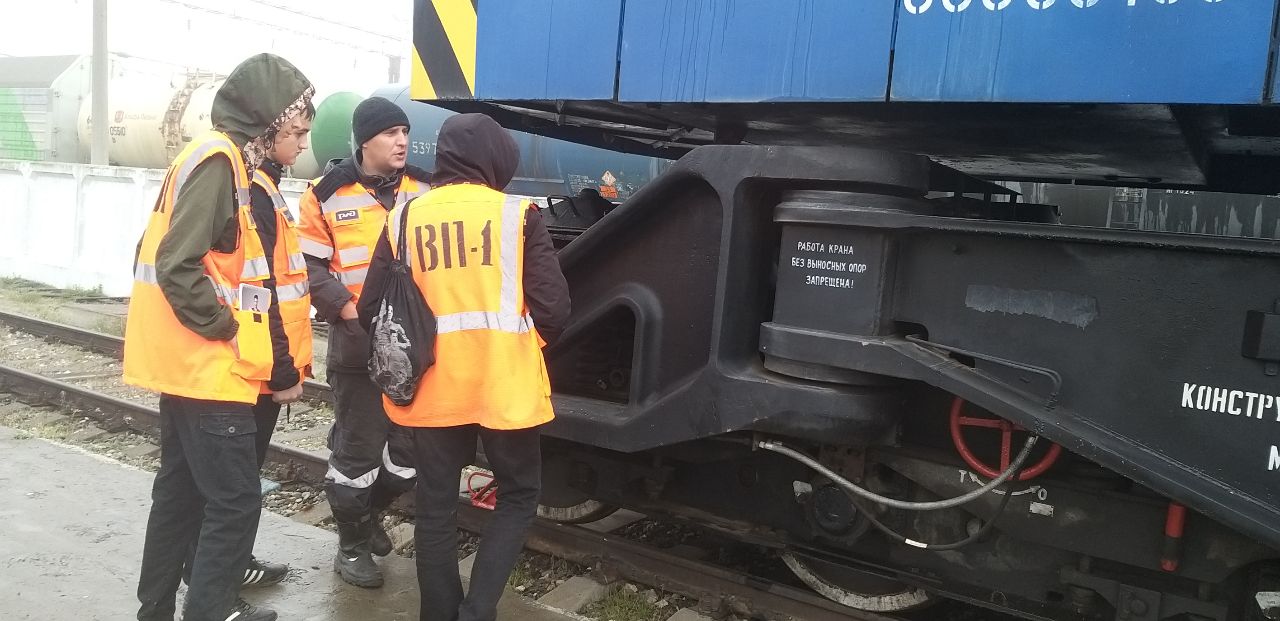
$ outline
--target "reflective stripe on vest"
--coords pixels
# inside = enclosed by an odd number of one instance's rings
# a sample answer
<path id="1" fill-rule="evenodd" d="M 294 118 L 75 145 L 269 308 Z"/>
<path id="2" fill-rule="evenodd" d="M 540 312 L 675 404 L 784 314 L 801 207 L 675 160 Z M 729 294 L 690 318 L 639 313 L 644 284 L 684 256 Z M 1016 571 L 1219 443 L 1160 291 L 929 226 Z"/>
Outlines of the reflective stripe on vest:
<path id="1" fill-rule="evenodd" d="M 320 243 L 307 244 L 306 248 L 317 248 L 316 256 L 327 256 L 330 260 L 330 270 L 342 285 L 348 288 L 358 299 L 371 257 L 371 248 L 377 239 L 376 231 L 380 231 L 386 211 L 371 193 L 357 183 L 344 189 L 354 193 L 342 195 L 336 194 L 320 204 L 322 212 L 328 214 L 336 212 L 359 212 L 359 216 L 353 220 L 344 222 L 341 226 L 331 226 L 326 219 L 325 226 L 330 228 L 334 246 L 322 255 L 319 251 Z"/>
<path id="2" fill-rule="evenodd" d="M 299 245 L 303 253 L 323 259 L 331 259 L 334 253 L 334 247 L 317 242 L 309 238 L 300 236 L 299 239 Z"/>
<path id="3" fill-rule="evenodd" d="M 345 286 L 349 286 L 363 284 L 366 278 L 368 271 L 368 267 L 342 272 L 332 272 L 339 282 Z"/>
<path id="4" fill-rule="evenodd" d="M 337 251 L 340 262 L 345 265 L 350 264 L 356 264 L 370 261 L 370 253 L 367 246 L 356 246 L 358 247 L 346 248 Z"/>
<path id="5" fill-rule="evenodd" d="M 377 202 L 375 198 L 366 193 L 356 193 L 358 194 L 344 195 L 334 194 L 324 201 L 320 203 L 322 213 L 327 214 L 339 211 L 354 209 L 360 209 L 370 205 L 373 202 Z"/>
<path id="6" fill-rule="evenodd" d="M 176 200 L 183 186 L 196 167 L 212 152 L 219 149 L 238 150 L 234 143 L 220 134 L 214 134 L 215 138 L 207 140 L 189 154 L 174 174 L 173 179 L 172 200 Z M 267 266 L 265 257 L 257 257 L 246 260 L 242 270 L 241 278 L 245 280 L 259 278 L 268 273 L 263 270 Z M 135 280 L 148 284 L 158 286 L 156 270 L 154 264 L 139 263 L 135 271 Z M 235 185 L 237 203 L 242 210 L 250 205 L 249 186 L 240 184 L 238 176 L 233 174 L 233 181 Z M 227 294 L 228 288 L 214 281 L 215 292 L 223 302 L 234 298 Z M 237 214 L 238 219 L 243 214 Z"/>
<path id="7" fill-rule="evenodd" d="M 378 202 L 376 198 L 366 193 L 343 195 L 335 194 L 326 200 L 320 203 L 322 213 L 327 214 L 339 211 L 363 208 L 370 205 L 370 201 Z M 403 205 L 426 192 L 422 189 L 399 194 L 396 199 L 396 206 Z"/>
<path id="8" fill-rule="evenodd" d="M 143 263 L 138 263 L 135 268 L 135 272 L 134 277 L 136 281 L 155 286 L 159 286 L 157 271 L 155 265 Z M 224 304 L 233 299 L 235 295 L 234 291 L 211 278 L 208 278 L 218 299 Z"/>
<path id="9" fill-rule="evenodd" d="M 514 316 L 518 307 L 517 258 L 523 250 L 519 247 L 520 233 L 524 220 L 521 213 L 522 199 L 507 195 L 503 202 L 502 213 L 503 225 L 501 235 L 501 283 L 499 315 L 505 317 Z"/>
<path id="10" fill-rule="evenodd" d="M 266 190 L 275 211 L 281 214 L 284 218 L 290 222 L 294 222 L 294 218 L 277 185 L 267 174 L 260 169 L 256 169 L 253 175 L 253 181 L 261 186 Z"/>
<path id="11" fill-rule="evenodd" d="M 299 276 L 278 275 L 276 288 L 277 302 L 286 302 L 301 299 L 309 294 L 309 282 L 305 276 L 306 262 L 300 251 L 285 255 L 289 272 L 305 272 Z M 256 169 L 253 175 L 253 181 L 263 188 L 271 199 L 274 210 L 280 217 L 292 222 L 287 205 L 274 180 L 261 169 Z M 278 223 L 277 238 L 277 250 L 280 243 L 284 243 L 288 235 L 292 235 L 291 231 L 283 229 L 283 224 Z M 295 278 L 303 278 L 299 282 L 293 283 L 283 282 Z M 298 238 L 299 245 L 309 240 Z"/>
<path id="12" fill-rule="evenodd" d="M 309 295 L 309 281 L 305 280 L 291 285 L 277 285 L 276 289 L 277 301 L 281 303 L 297 300 Z"/>
<path id="13" fill-rule="evenodd" d="M 264 256 L 245 260 L 241 275 L 242 280 L 250 280 L 266 278 L 270 276 L 270 268 L 267 258 Z"/>
<path id="14" fill-rule="evenodd" d="M 142 263 L 138 263 L 135 268 L 135 280 L 152 285 L 159 286 L 157 272 L 155 266 L 151 264 Z"/>
<path id="15" fill-rule="evenodd" d="M 288 266 L 291 271 L 298 271 L 305 270 L 306 268 L 305 258 L 301 252 L 296 253 L 292 253 L 288 255 Z"/>
<path id="16" fill-rule="evenodd" d="M 520 316 L 514 314 L 504 315 L 498 313 L 482 311 L 471 311 L 437 316 L 437 334 L 441 334 L 461 331 L 486 329 L 519 334 L 527 333 L 533 328 L 530 315 Z"/>

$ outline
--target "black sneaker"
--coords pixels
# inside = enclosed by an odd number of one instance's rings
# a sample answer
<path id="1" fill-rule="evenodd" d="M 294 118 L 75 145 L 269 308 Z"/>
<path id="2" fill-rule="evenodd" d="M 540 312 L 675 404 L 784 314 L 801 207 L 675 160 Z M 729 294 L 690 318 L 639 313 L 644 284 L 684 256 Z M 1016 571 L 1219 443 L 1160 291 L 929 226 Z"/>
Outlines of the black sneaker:
<path id="1" fill-rule="evenodd" d="M 224 621 L 277 621 L 278 616 L 276 612 L 265 608 L 261 608 L 253 606 L 241 599 L 235 604 Z"/>
<path id="2" fill-rule="evenodd" d="M 284 580 L 289 572 L 289 566 L 282 564 L 267 563 L 251 557 L 249 565 L 245 572 L 241 587 L 259 587 L 277 584 Z"/>

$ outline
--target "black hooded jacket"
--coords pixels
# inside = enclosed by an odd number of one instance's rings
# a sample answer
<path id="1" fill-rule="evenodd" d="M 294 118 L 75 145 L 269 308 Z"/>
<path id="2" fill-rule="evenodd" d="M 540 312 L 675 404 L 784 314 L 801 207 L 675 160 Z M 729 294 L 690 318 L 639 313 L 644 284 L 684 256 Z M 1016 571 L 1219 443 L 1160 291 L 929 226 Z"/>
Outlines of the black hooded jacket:
<path id="1" fill-rule="evenodd" d="M 501 192 L 513 177 L 519 162 L 519 149 L 508 132 L 485 114 L 460 114 L 449 118 L 441 127 L 437 143 L 436 169 L 431 175 L 431 187 L 437 187 L 459 183 L 479 183 Z M 565 328 L 571 308 L 568 286 L 560 267 L 550 235 L 538 211 L 526 209 L 523 288 L 528 309 L 540 336 L 549 344 L 556 341 Z M 377 244 L 359 303 L 360 324 L 367 330 L 377 310 L 389 268 L 395 258 L 385 229 Z"/>

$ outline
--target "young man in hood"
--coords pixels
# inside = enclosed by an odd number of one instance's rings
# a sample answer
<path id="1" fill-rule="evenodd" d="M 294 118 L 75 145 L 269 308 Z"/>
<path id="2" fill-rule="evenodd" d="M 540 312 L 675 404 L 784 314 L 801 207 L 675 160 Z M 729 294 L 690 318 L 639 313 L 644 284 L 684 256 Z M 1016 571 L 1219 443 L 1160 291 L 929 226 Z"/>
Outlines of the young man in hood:
<path id="1" fill-rule="evenodd" d="M 314 88 L 294 66 L 275 55 L 259 54 L 240 63 L 217 92 L 212 108 L 213 130 L 194 138 L 171 165 L 137 252 L 134 284 L 126 330 L 124 368 L 125 382 L 160 392 L 161 462 L 154 483 L 138 589 L 140 621 L 174 621 L 176 592 L 192 548 L 184 621 L 274 621 L 276 613 L 247 604 L 237 597 L 254 543 L 262 506 L 255 443 L 258 431 L 252 409 L 270 372 L 270 337 L 240 294 L 241 285 L 259 285 L 267 275 L 263 248 L 251 231 L 249 177 L 269 150 L 265 136 L 309 105 Z"/>
<path id="2" fill-rule="evenodd" d="M 570 313 L 569 291 L 548 232 L 533 203 L 502 193 L 519 164 L 518 147 L 507 131 L 485 114 L 460 114 L 447 119 L 440 129 L 431 190 L 405 207 L 394 209 L 377 247 L 359 306 L 359 316 L 366 330 L 376 314 L 392 261 L 404 261 L 437 320 L 434 363 L 421 379 L 412 404 L 401 407 L 384 398 L 384 406 L 393 422 L 411 429 L 417 473 L 415 544 L 422 621 L 490 621 L 536 512 L 541 483 L 540 428 L 553 418 L 548 378 L 541 347 L 559 338 Z M 475 458 L 478 438 L 500 489 L 495 513 L 483 535 L 464 600 L 457 566 L 456 511 L 459 475 Z M 401 219 L 406 219 L 406 257 L 395 257 L 390 233 L 398 237 Z"/>
<path id="3" fill-rule="evenodd" d="M 265 134 L 268 150 L 262 164 L 251 175 L 251 213 L 269 273 L 261 285 L 271 293 L 266 315 L 271 341 L 272 365 L 270 374 L 253 409 L 256 420 L 256 456 L 259 469 L 263 466 L 282 405 L 290 404 L 302 398 L 304 378 L 311 376 L 312 348 L 311 308 L 306 264 L 299 247 L 295 218 L 289 210 L 279 187 L 285 168 L 294 165 L 299 155 L 307 149 L 315 107 L 309 100 L 305 107 Z M 243 587 L 269 586 L 283 581 L 290 571 L 287 565 L 265 562 L 252 556 L 242 582 Z"/>
<path id="4" fill-rule="evenodd" d="M 318 315 L 332 326 L 329 334 L 326 375 L 335 397 L 335 420 L 328 439 L 331 452 L 325 488 L 339 534 L 339 547 L 333 567 L 346 582 L 366 588 L 381 587 L 384 578 L 372 557 L 390 554 L 391 543 L 381 526 L 379 514 L 414 483 L 409 436 L 389 421 L 382 407 L 381 393 L 368 375 L 369 337 L 357 320 L 356 305 L 360 299 L 375 244 L 384 227 L 388 211 L 427 191 L 427 172 L 407 164 L 409 121 L 404 111 L 387 99 L 374 97 L 361 102 L 352 114 L 356 153 L 331 168 L 300 197 L 300 242 L 310 274 L 311 298 Z"/>

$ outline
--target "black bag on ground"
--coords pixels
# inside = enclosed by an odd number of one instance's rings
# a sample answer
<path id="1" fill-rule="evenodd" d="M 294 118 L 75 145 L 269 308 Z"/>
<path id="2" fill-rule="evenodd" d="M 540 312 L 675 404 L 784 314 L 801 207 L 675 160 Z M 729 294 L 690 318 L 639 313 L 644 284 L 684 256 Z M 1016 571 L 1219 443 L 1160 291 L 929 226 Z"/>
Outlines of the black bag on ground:
<path id="1" fill-rule="evenodd" d="M 434 344 L 437 328 L 436 319 L 412 276 L 406 250 L 407 204 L 401 212 L 395 254 L 396 259 L 390 266 L 382 297 L 378 303 L 378 311 L 370 325 L 370 353 L 368 368 L 371 379 L 396 405 L 405 406 L 412 402 L 420 378 L 434 362 Z"/>

